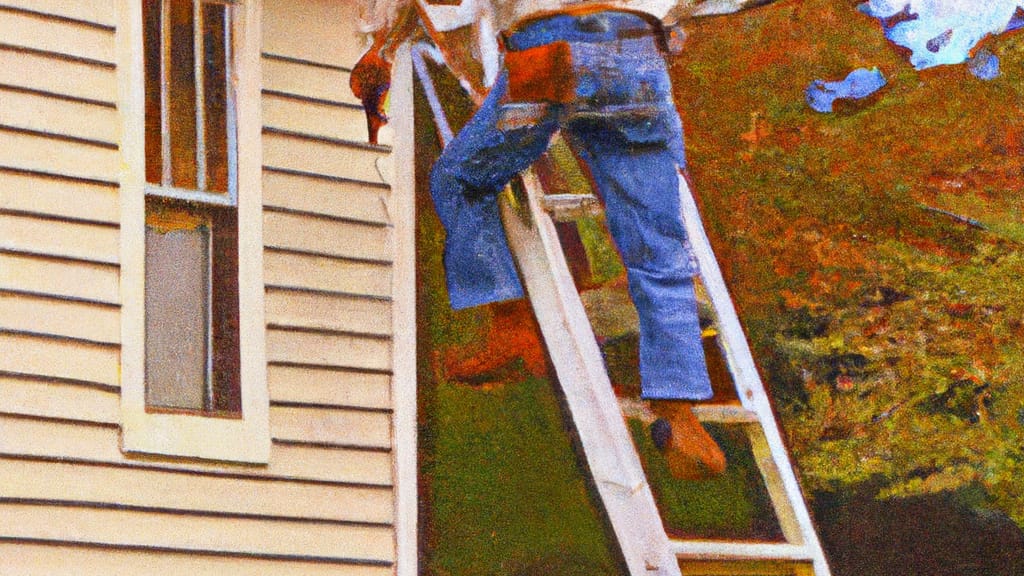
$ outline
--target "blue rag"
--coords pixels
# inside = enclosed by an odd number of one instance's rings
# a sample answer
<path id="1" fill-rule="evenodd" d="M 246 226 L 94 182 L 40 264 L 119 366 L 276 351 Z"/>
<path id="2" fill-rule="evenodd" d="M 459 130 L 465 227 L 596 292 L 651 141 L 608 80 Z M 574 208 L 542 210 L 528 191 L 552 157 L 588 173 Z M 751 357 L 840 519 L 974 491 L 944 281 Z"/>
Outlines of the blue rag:
<path id="1" fill-rule="evenodd" d="M 869 69 L 861 68 L 853 71 L 843 80 L 835 82 L 815 80 L 805 90 L 807 104 L 818 113 L 832 113 L 833 102 L 838 99 L 861 99 L 867 97 L 886 85 L 886 81 L 882 73 L 877 68 Z"/>

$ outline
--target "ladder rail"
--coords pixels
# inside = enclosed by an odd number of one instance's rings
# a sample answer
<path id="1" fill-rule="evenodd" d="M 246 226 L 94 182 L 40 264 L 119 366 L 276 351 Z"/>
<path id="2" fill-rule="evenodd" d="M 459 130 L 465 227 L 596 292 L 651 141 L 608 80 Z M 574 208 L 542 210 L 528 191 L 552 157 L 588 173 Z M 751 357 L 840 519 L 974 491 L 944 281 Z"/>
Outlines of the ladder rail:
<path id="1" fill-rule="evenodd" d="M 680 571 L 653 496 L 612 388 L 597 344 L 563 254 L 553 222 L 542 213 L 539 203 L 539 183 L 532 173 L 523 174 L 528 219 L 507 194 L 501 203 L 503 221 L 546 343 L 583 447 L 590 470 L 631 575 L 678 575 Z"/>
<path id="2" fill-rule="evenodd" d="M 761 467 L 769 491 L 784 492 L 786 498 L 780 500 L 789 503 L 792 518 L 776 504 L 776 513 L 787 540 L 805 546 L 811 551 L 816 576 L 832 576 L 791 463 L 762 380 L 754 363 L 751 351 L 701 219 L 695 199 L 685 178 L 680 178 L 679 193 L 684 224 L 700 268 L 701 276 L 719 322 L 721 336 L 720 340 L 743 406 L 757 414 L 764 436 L 764 444 L 754 440 L 755 457 L 763 461 L 770 458 L 774 466 Z M 773 496 L 773 503 L 781 501 Z"/>
<path id="3" fill-rule="evenodd" d="M 671 546 L 673 551 L 678 555 L 690 560 L 783 560 L 795 562 L 813 560 L 813 556 L 805 546 L 785 543 L 767 543 L 724 541 L 672 541 Z"/>

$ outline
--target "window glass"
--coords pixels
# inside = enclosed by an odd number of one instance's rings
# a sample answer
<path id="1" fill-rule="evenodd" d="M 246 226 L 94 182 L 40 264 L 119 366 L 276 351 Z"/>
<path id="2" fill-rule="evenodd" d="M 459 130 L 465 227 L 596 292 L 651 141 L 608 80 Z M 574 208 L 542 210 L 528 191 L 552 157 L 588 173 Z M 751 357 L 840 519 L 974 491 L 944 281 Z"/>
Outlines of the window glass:
<path id="1" fill-rule="evenodd" d="M 238 229 L 236 211 L 231 207 L 210 209 L 213 236 L 212 241 L 211 298 L 212 350 L 212 402 L 209 409 L 220 414 L 230 414 L 241 412 L 239 334 Z"/>
<path id="2" fill-rule="evenodd" d="M 160 184 L 162 180 L 162 169 L 161 88 L 162 84 L 161 75 L 161 22 L 161 2 L 143 1 L 144 32 L 145 114 L 145 134 L 146 182 Z"/>
<path id="3" fill-rule="evenodd" d="M 205 189 L 215 192 L 227 193 L 228 189 L 229 170 L 228 153 L 228 114 L 227 67 L 225 63 L 229 61 L 227 51 L 226 7 L 222 5 L 206 4 L 203 11 L 204 47 L 204 88 L 206 175 Z"/>
<path id="4" fill-rule="evenodd" d="M 231 52 L 230 10 L 226 5 L 195 0 L 143 1 L 146 110 L 146 181 L 151 184 L 182 189 L 227 193 L 230 187 L 232 146 L 231 93 L 229 84 Z"/>
<path id="5" fill-rule="evenodd" d="M 161 408 L 203 410 L 207 408 L 209 298 L 210 276 L 210 228 L 207 220 L 183 210 L 164 209 L 147 214 L 145 242 L 146 270 L 145 274 L 146 394 L 147 405 Z"/>
<path id="6" fill-rule="evenodd" d="M 259 149 L 260 48 L 257 36 L 238 34 L 244 20 L 259 28 L 261 2 L 219 0 L 137 0 L 125 10 L 130 19 L 124 31 L 134 47 L 119 57 L 121 90 L 131 96 L 119 104 L 125 138 L 122 152 L 127 168 L 122 175 L 121 282 L 124 287 L 122 307 L 121 447 L 125 452 L 246 463 L 267 464 L 270 445 L 262 267 L 260 162 L 239 162 L 239 148 Z M 238 129 L 256 135 L 239 144 Z"/>
<path id="7" fill-rule="evenodd" d="M 146 112 L 146 248 L 145 272 L 146 388 L 147 409 L 197 410 L 207 415 L 237 417 L 241 411 L 238 288 L 238 228 L 235 198 L 226 195 L 233 187 L 233 107 L 229 81 L 232 57 L 229 6 L 198 0 L 156 0 L 143 2 Z"/>
<path id="8" fill-rule="evenodd" d="M 168 83 L 169 130 L 170 134 L 172 183 L 175 187 L 196 189 L 196 95 L 194 13 L 192 2 L 187 0 L 171 0 L 170 5 L 170 59 L 164 63 L 169 66 Z"/>

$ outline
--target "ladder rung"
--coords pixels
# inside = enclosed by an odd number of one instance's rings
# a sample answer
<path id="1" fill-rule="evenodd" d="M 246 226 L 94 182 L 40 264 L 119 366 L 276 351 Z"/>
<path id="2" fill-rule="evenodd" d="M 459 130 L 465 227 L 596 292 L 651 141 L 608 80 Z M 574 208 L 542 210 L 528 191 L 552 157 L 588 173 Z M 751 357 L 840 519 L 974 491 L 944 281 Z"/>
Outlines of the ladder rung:
<path id="1" fill-rule="evenodd" d="M 797 561 L 813 561 L 813 555 L 807 547 L 793 544 L 781 543 L 769 543 L 730 541 L 692 541 L 670 540 L 671 551 L 679 558 L 693 560 L 774 560 Z"/>
<path id="2" fill-rule="evenodd" d="M 759 421 L 757 414 L 738 405 L 718 404 L 699 404 L 693 406 L 693 411 L 699 421 L 728 424 L 737 424 L 758 423 Z"/>
<path id="3" fill-rule="evenodd" d="M 740 405 L 726 404 L 696 404 L 692 406 L 695 416 L 702 422 L 729 424 L 753 424 L 759 422 L 757 413 L 746 409 Z M 623 397 L 618 399 L 623 414 L 628 418 L 636 418 L 648 424 L 657 419 L 657 415 L 655 415 L 646 401 Z"/>
<path id="4" fill-rule="evenodd" d="M 601 206 L 597 197 L 591 194 L 550 194 L 540 196 L 540 202 L 542 209 L 550 214 L 555 221 L 562 222 L 573 221 L 585 216 L 591 216 L 599 214 L 601 210 Z"/>

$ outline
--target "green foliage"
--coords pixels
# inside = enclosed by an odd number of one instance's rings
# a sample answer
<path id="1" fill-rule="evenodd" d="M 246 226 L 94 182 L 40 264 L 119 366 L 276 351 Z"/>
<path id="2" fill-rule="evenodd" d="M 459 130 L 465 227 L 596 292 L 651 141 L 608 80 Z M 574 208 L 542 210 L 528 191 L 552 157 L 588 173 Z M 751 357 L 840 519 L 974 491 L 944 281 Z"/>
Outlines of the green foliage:
<path id="1" fill-rule="evenodd" d="M 688 164 L 706 227 L 766 379 L 807 491 L 873 486 L 881 498 L 947 492 L 970 494 L 973 504 L 1003 511 L 1024 527 L 1024 263 L 1023 126 L 1019 116 L 1024 96 L 1024 33 L 988 44 L 1002 59 L 1003 76 L 988 83 L 970 77 L 962 66 L 916 72 L 886 43 L 876 23 L 856 13 L 849 2 L 808 0 L 777 4 L 740 16 L 708 20 L 691 28 L 687 48 L 674 62 L 675 95 L 686 127 Z M 610 547 L 574 459 L 550 389 L 536 380 L 483 392 L 438 381 L 424 369 L 421 410 L 422 466 L 428 510 L 426 571 L 433 574 L 608 574 L 616 572 Z M 746 475 L 743 451 L 730 449 L 730 474 L 698 490 L 669 478 L 642 430 L 633 431 L 669 523 L 683 530 L 727 534 L 757 529 L 763 502 L 749 492 L 759 481 Z M 430 354 L 474 345 L 490 317 L 485 311 L 450 312 L 445 305 L 437 225 L 428 214 L 420 222 L 421 369 L 437 361 Z M 880 66 L 890 82 L 876 99 L 823 117 L 803 105 L 803 89 L 815 78 L 835 79 L 860 66 Z M 614 339 L 604 346 L 617 384 L 635 393 L 634 349 L 620 327 L 632 322 L 617 312 L 602 319 Z M 621 279 L 621 268 L 595 220 L 580 226 L 597 283 Z M 945 210 L 979 222 L 984 230 L 923 207 Z M 587 298 L 599 307 L 622 299 L 595 293 Z"/>
<path id="2" fill-rule="evenodd" d="M 610 240 L 602 218 L 586 217 L 577 221 L 577 227 L 582 241 L 586 249 L 593 282 L 597 284 L 602 284 L 610 281 L 624 274 L 625 269 L 613 245 Z"/>
<path id="3" fill-rule="evenodd" d="M 849 3 L 811 0 L 776 5 L 736 19 L 703 22 L 690 30 L 688 48 L 675 65 L 676 97 L 685 121 L 690 168 L 708 231 L 777 405 L 806 487 L 816 490 L 844 489 L 870 482 L 883 498 L 951 491 L 981 491 L 977 504 L 1003 510 L 1024 526 L 1024 351 L 1024 254 L 1024 195 L 1024 125 L 1020 120 L 1024 35 L 1005 35 L 986 44 L 1002 59 L 1003 76 L 987 83 L 971 77 L 962 65 L 917 72 L 884 40 L 877 23 L 856 13 Z M 804 87 L 815 78 L 835 79 L 860 66 L 880 66 L 890 83 L 876 98 L 821 116 L 802 104 Z"/>
<path id="4" fill-rule="evenodd" d="M 806 402 L 787 405 L 784 416 L 797 457 L 804 465 L 804 479 L 818 489 L 883 478 L 882 496 L 900 496 L 961 489 L 977 483 L 984 487 L 1017 522 L 1024 521 L 1024 501 L 1019 495 L 1020 447 L 1024 432 L 1018 417 L 1024 396 L 1021 350 L 1019 344 L 1024 307 L 1024 287 L 1016 280 L 1024 275 L 1024 258 L 1014 245 L 980 244 L 977 253 L 960 261 L 923 253 L 904 244 L 891 241 L 877 246 L 877 257 L 884 280 L 903 291 L 902 300 L 891 302 L 876 295 L 857 306 L 834 310 L 828 330 L 819 336 L 777 334 L 775 344 L 794 366 L 803 367 Z M 836 359 L 855 355 L 864 360 L 853 368 L 837 367 Z"/>

